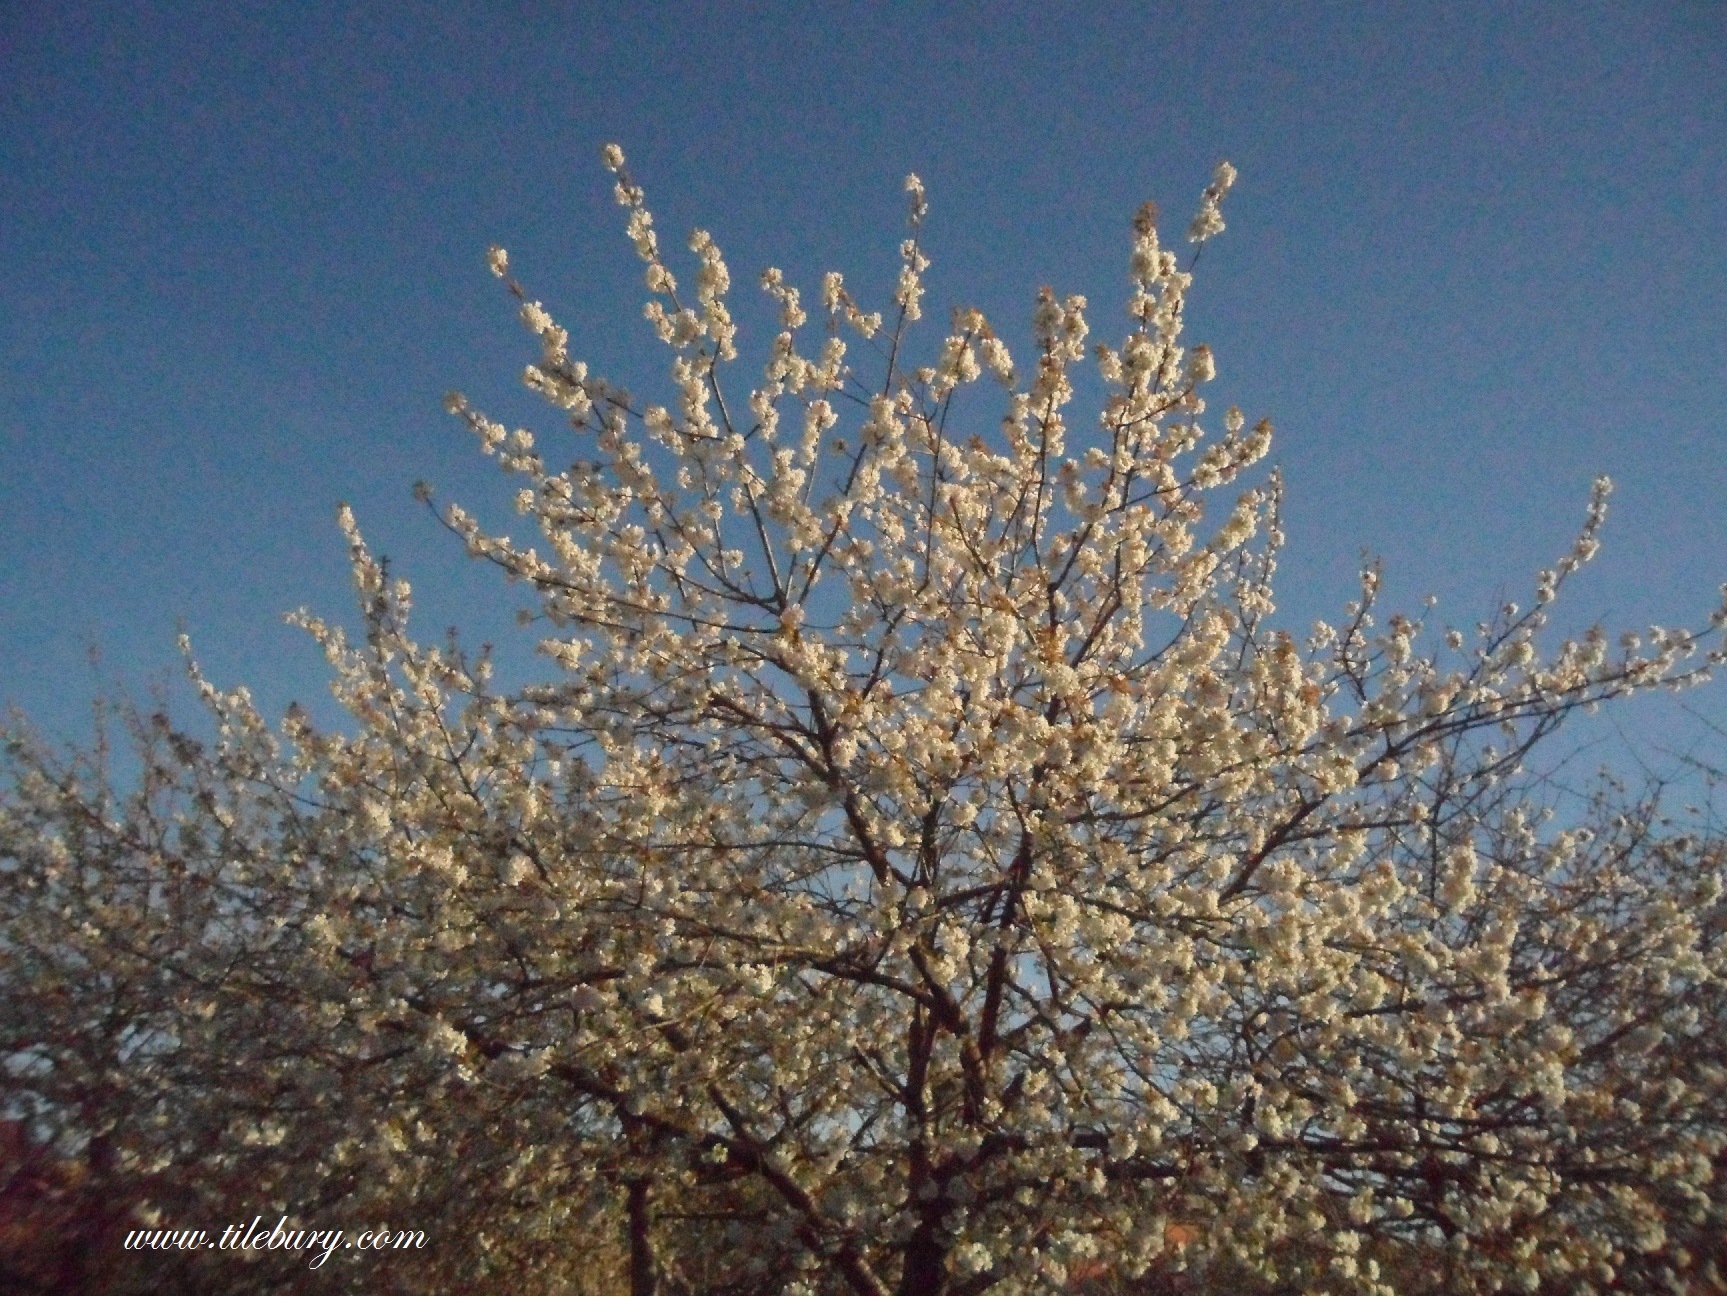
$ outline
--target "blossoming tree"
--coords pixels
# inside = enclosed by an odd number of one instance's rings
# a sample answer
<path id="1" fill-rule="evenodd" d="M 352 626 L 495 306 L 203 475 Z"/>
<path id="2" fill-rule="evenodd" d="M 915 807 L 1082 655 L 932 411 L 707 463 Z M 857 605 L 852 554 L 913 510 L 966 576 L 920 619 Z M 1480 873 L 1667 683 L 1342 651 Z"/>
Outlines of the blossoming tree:
<path id="1" fill-rule="evenodd" d="M 1609 486 L 1599 482 L 1577 543 L 1514 605 L 1467 637 L 1377 612 L 1375 569 L 1340 622 L 1299 641 L 1272 625 L 1280 479 L 1263 474 L 1208 524 L 1204 507 L 1267 455 L 1272 430 L 1232 409 L 1204 428 L 1211 350 L 1181 341 L 1189 279 L 1145 208 L 1134 218 L 1126 338 L 1089 351 L 1085 300 L 1041 291 L 1023 366 L 977 311 L 960 310 L 924 366 L 908 361 L 924 295 L 923 187 L 910 177 L 911 228 L 886 316 L 864 310 L 837 273 L 822 282 L 818 328 L 780 271 L 761 276 L 782 325 L 758 380 L 739 380 L 728 268 L 709 233 L 692 234 L 693 283 L 681 288 L 620 151 L 605 156 L 647 277 L 647 321 L 671 352 L 672 404 L 645 403 L 571 356 L 569 336 L 490 253 L 542 350 L 524 380 L 569 420 L 555 454 L 452 394 L 447 404 L 520 486 L 535 545 L 493 533 L 456 505 L 440 513 L 468 548 L 535 592 L 554 674 L 528 689 L 494 689 L 487 661 L 409 638 L 408 598 L 343 514 L 364 613 L 364 641 L 302 615 L 332 662 L 353 733 L 322 733 L 297 711 L 272 730 L 240 692 L 199 683 L 220 731 L 206 747 L 159 718 L 134 717 L 143 774 L 117 791 L 94 758 L 61 762 L 17 731 L 0 825 L 0 1013 L 8 1118 L 106 1186 L 116 1213 L 186 1219 L 235 1202 L 310 1218 L 385 1212 L 433 1237 L 426 1259 L 379 1261 L 422 1284 L 561 1283 L 610 1265 L 638 1287 L 950 1292 L 1178 1282 L 1248 1288 L 1560 1288 L 1712 1283 L 1727 1116 L 1722 1051 L 1722 843 L 1665 829 L 1654 804 L 1622 799 L 1556 818 L 1525 762 L 1569 714 L 1644 688 L 1695 684 L 1724 656 L 1685 631 L 1536 643 L 1560 588 L 1595 552 Z M 1215 237 L 1234 170 L 1219 165 L 1188 236 Z M 1070 422 L 1075 368 L 1093 356 L 1104 396 L 1094 418 Z M 1000 425 L 977 423 L 985 376 L 1000 385 Z"/>

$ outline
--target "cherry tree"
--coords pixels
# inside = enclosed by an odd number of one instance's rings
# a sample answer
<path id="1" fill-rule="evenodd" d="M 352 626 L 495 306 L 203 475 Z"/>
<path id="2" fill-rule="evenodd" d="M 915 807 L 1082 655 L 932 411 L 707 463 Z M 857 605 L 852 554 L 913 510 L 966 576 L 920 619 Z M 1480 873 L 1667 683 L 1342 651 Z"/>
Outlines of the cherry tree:
<path id="1" fill-rule="evenodd" d="M 1604 793 L 1579 811 L 1557 808 L 1531 756 L 1575 710 L 1702 681 L 1725 654 L 1688 630 L 1548 641 L 1550 609 L 1597 547 L 1610 485 L 1599 480 L 1575 545 L 1470 635 L 1379 610 L 1376 567 L 1339 620 L 1298 638 L 1275 624 L 1281 478 L 1261 470 L 1272 428 L 1233 409 L 1207 420 L 1213 353 L 1181 338 L 1190 275 L 1145 206 L 1133 220 L 1125 337 L 1093 347 L 1085 300 L 1041 290 L 1023 363 L 975 309 L 913 361 L 925 293 L 924 188 L 914 176 L 897 286 L 879 313 L 830 273 L 812 307 L 777 269 L 760 277 L 780 324 L 756 378 L 741 377 L 729 271 L 712 235 L 694 231 L 686 287 L 617 148 L 605 154 L 647 284 L 646 320 L 672 358 L 665 406 L 592 372 L 496 247 L 488 257 L 540 347 L 522 377 L 568 424 L 555 440 L 504 427 L 457 393 L 446 404 L 518 486 L 532 544 L 419 493 L 469 550 L 533 592 L 547 679 L 501 689 L 486 658 L 409 636 L 410 589 L 374 556 L 344 509 L 364 635 L 299 614 L 328 657 L 351 732 L 324 733 L 296 710 L 277 725 L 191 668 L 217 731 L 203 742 L 158 715 L 128 714 L 143 774 L 117 789 L 98 752 L 59 759 L 15 726 L 0 820 L 0 1022 L 8 1120 L 104 1195 L 83 1220 L 102 1248 L 134 1220 L 204 1221 L 222 1204 L 319 1223 L 382 1212 L 433 1237 L 426 1257 L 357 1261 L 343 1274 L 442 1287 L 627 1282 L 638 1288 L 943 1292 L 1169 1287 L 1500 1290 L 1719 1285 L 1727 1111 L 1721 839 L 1665 822 L 1658 801 Z M 266 1286 L 307 1282 L 303 1261 L 205 1255 L 173 1274 Z M 1219 165 L 1187 232 L 1196 252 L 1217 235 L 1235 170 Z M 1076 377 L 1089 359 L 1098 409 L 1075 422 Z M 132 1284 L 166 1283 L 136 1260 Z"/>

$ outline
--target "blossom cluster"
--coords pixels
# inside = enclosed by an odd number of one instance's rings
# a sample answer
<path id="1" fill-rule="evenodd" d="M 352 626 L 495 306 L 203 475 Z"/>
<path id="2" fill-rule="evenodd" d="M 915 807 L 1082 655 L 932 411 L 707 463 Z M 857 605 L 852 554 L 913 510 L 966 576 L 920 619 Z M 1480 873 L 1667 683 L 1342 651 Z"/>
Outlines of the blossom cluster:
<path id="1" fill-rule="evenodd" d="M 220 733 L 204 747 L 160 719 L 138 719 L 145 775 L 127 795 L 15 738 L 16 787 L 0 811 L 9 1093 L 155 1198 L 247 1175 L 288 1212 L 312 1204 L 484 1215 L 470 1277 L 521 1265 L 581 1219 L 614 1221 L 635 1262 L 694 1287 L 1028 1290 L 1187 1268 L 1237 1286 L 1482 1289 L 1672 1284 L 1713 1264 L 1695 1241 L 1720 1237 L 1727 1117 L 1721 840 L 1667 830 L 1652 803 L 1606 799 L 1561 817 L 1529 774 L 1530 756 L 1568 715 L 1646 689 L 1701 684 L 1724 650 L 1687 630 L 1545 642 L 1551 605 L 1596 550 L 1610 485 L 1598 482 L 1580 537 L 1516 606 L 1467 635 L 1379 609 L 1375 567 L 1341 620 L 1299 638 L 1275 624 L 1282 479 L 1263 470 L 1272 428 L 1231 408 L 1209 418 L 1214 353 L 1183 338 L 1193 261 L 1162 245 L 1149 203 L 1132 222 L 1125 335 L 1099 344 L 1087 300 L 1042 289 L 1020 357 L 978 310 L 960 309 L 917 365 L 911 328 L 924 317 L 927 194 L 908 177 L 909 231 L 885 309 L 867 312 L 834 272 L 811 303 L 775 268 L 758 277 L 779 327 L 743 386 L 730 270 L 712 233 L 695 230 L 681 280 L 621 150 L 604 153 L 648 294 L 643 317 L 671 357 L 664 405 L 593 372 L 498 248 L 488 254 L 540 350 L 521 378 L 568 423 L 557 443 L 499 423 L 458 393 L 445 404 L 515 483 L 534 542 L 511 539 L 455 504 L 438 512 L 465 547 L 533 590 L 548 678 L 506 692 L 479 658 L 408 635 L 409 597 L 344 512 L 365 637 L 305 614 L 355 731 L 323 734 L 298 711 L 272 729 L 242 692 L 198 682 Z M 1219 165 L 1188 236 L 1215 238 L 1236 172 Z M 1071 415 L 1087 361 L 1105 392 L 1093 416 Z"/>

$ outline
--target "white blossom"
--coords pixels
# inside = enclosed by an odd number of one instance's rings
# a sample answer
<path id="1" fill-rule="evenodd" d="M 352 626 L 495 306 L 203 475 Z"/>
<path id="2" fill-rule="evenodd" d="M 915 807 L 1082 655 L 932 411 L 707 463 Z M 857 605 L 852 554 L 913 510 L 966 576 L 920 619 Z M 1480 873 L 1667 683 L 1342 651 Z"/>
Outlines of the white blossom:
<path id="1" fill-rule="evenodd" d="M 1376 565 L 1345 612 L 1299 638 L 1277 622 L 1283 478 L 1263 471 L 1272 425 L 1202 401 L 1216 358 L 1182 338 L 1190 280 L 1142 207 L 1130 231 L 1126 334 L 1095 344 L 1091 303 L 1051 286 L 1036 292 L 1020 362 L 977 310 L 922 338 L 927 196 L 915 175 L 891 300 L 865 312 L 837 271 L 821 277 L 818 327 L 780 270 L 759 277 L 776 319 L 762 340 L 744 338 L 716 234 L 663 243 L 641 187 L 606 146 L 625 235 L 639 259 L 669 381 L 641 400 L 570 353 L 570 335 L 516 281 L 506 283 L 537 357 L 521 373 L 562 427 L 513 431 L 453 392 L 445 405 L 509 478 L 526 534 L 506 536 L 454 503 L 436 514 L 465 548 L 526 590 L 546 677 L 503 688 L 487 654 L 410 636 L 411 593 L 342 510 L 362 629 L 295 615 L 325 655 L 348 728 L 325 732 L 297 709 L 274 726 L 187 661 L 209 736 L 134 711 L 136 782 L 119 788 L 100 751 L 64 757 L 11 727 L 0 815 L 0 994 L 10 1112 L 67 1167 L 63 1192 L 84 1211 L 176 1202 L 462 1222 L 420 1271 L 365 1271 L 372 1288 L 616 1288 L 634 1244 L 682 1288 L 890 1291 L 1200 1288 L 1719 1288 L 1701 1259 L 1726 1228 L 1717 1175 L 1727 1138 L 1724 849 L 1717 821 L 1680 833 L 1655 803 L 1611 788 L 1575 806 L 1527 758 L 1570 713 L 1652 687 L 1697 685 L 1723 653 L 1683 628 L 1548 642 L 1544 619 L 1596 547 L 1610 484 L 1596 483 L 1578 539 L 1474 639 L 1383 609 Z M 1235 170 L 1217 167 L 1189 235 L 1216 236 Z M 260 1269 L 247 1288 L 303 1281 Z"/>

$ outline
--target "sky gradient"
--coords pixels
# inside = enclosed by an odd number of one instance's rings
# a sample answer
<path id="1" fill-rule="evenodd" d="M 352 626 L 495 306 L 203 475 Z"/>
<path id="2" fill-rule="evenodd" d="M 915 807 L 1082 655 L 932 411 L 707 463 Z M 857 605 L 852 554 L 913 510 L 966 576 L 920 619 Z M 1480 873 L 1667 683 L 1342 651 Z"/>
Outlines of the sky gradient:
<path id="1" fill-rule="evenodd" d="M 696 223 L 714 231 L 744 299 L 770 263 L 813 295 L 829 267 L 878 304 L 890 291 L 907 170 L 929 186 L 929 335 L 954 305 L 977 305 L 1019 339 L 1039 284 L 1090 296 L 1095 336 L 1120 337 L 1130 215 L 1154 197 L 1177 235 L 1219 157 L 1242 172 L 1192 292 L 1189 339 L 1214 345 L 1221 375 L 1207 396 L 1275 421 L 1288 492 L 1281 617 L 1293 628 L 1341 612 L 1364 548 L 1385 557 L 1388 607 L 1439 596 L 1437 619 L 1469 627 L 1569 547 L 1596 473 L 1618 483 L 1601 555 L 1561 605 L 1567 627 L 1700 624 L 1727 578 L 1727 8 L 1719 4 L 927 5 L 95 4 L 9 0 L 0 12 L 0 693 L 53 735 L 82 736 L 92 694 L 173 679 L 181 624 L 215 682 L 250 685 L 267 713 L 323 698 L 327 671 L 314 645 L 280 618 L 297 605 L 354 620 L 336 502 L 351 502 L 371 543 L 415 584 L 421 631 L 523 644 L 509 617 L 524 595 L 468 559 L 410 494 L 418 477 L 507 530 L 507 489 L 439 399 L 456 387 L 497 417 L 555 435 L 558 423 L 514 378 L 536 350 L 483 261 L 488 243 L 507 245 L 515 273 L 572 331 L 572 351 L 633 388 L 650 391 L 665 375 L 640 315 L 641 276 L 596 154 L 621 142 L 672 247 Z M 1659 704 L 1634 723 L 1647 743 L 1693 721 Z M 1685 702 L 1726 724 L 1725 684 Z"/>

